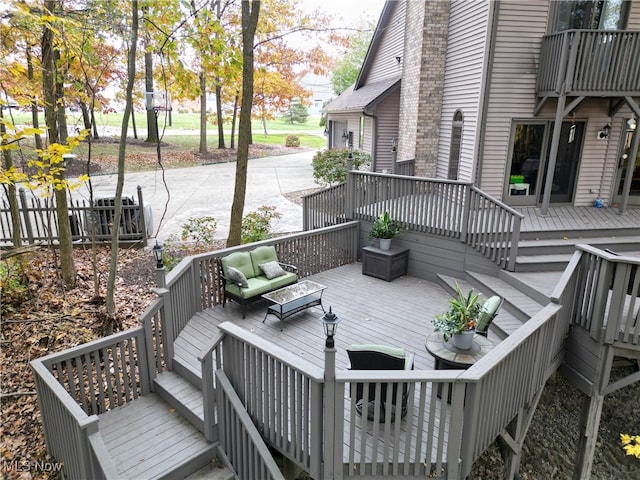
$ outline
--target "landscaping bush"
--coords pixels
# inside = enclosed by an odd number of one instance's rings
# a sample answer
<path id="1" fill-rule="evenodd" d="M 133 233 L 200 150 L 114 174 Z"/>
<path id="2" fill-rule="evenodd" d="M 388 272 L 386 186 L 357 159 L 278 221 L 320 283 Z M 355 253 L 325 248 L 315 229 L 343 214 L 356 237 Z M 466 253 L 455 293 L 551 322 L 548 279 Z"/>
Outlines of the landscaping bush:
<path id="1" fill-rule="evenodd" d="M 299 147 L 300 145 L 300 140 L 298 136 L 294 135 L 288 135 L 286 138 L 285 142 L 285 146 L 288 147 Z"/>
<path id="2" fill-rule="evenodd" d="M 0 292 L 2 292 L 1 310 L 0 313 L 3 315 L 13 312 L 24 302 L 30 299 L 30 294 L 28 286 L 28 279 L 27 270 L 30 264 L 20 259 L 11 258 L 4 261 L 0 262 Z"/>
<path id="3" fill-rule="evenodd" d="M 312 161 L 314 181 L 323 186 L 328 186 L 341 183 L 345 181 L 347 176 L 347 161 L 349 154 L 348 149 L 327 149 L 317 152 Z M 352 153 L 352 170 L 358 170 L 371 164 L 371 155 L 355 149 Z"/>
<path id="4" fill-rule="evenodd" d="M 260 206 L 257 211 L 250 212 L 244 216 L 242 222 L 241 243 L 244 244 L 264 240 L 270 237 L 271 231 L 271 221 L 283 217 L 279 212 L 278 213 L 275 206 Z"/>

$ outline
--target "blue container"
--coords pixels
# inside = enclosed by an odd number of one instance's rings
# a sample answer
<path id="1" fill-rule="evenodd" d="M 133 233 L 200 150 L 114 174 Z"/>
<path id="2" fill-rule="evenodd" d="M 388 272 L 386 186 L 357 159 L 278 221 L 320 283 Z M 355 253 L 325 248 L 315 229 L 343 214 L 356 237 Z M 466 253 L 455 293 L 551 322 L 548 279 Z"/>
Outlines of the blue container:
<path id="1" fill-rule="evenodd" d="M 598 199 L 595 200 L 594 205 L 595 208 L 603 208 L 604 204 L 603 200 L 598 198 Z"/>

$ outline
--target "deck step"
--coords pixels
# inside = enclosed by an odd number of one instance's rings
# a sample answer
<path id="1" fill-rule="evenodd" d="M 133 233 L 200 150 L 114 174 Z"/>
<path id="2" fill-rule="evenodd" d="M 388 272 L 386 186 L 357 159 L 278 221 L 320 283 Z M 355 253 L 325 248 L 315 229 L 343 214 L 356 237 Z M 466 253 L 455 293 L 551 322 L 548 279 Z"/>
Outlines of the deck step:
<path id="1" fill-rule="evenodd" d="M 528 255 L 518 255 L 516 259 L 515 270 L 517 272 L 531 272 L 554 271 L 561 271 L 565 269 L 569 262 L 572 256 L 572 253 L 567 253 L 565 254 Z"/>
<path id="2" fill-rule="evenodd" d="M 577 244 L 587 244 L 603 250 L 608 249 L 621 252 L 637 250 L 639 241 L 637 236 L 629 236 L 587 237 L 573 237 L 561 236 L 563 237 L 549 239 L 545 238 L 539 239 L 527 239 L 521 240 L 518 244 L 518 256 L 558 254 L 572 254 L 575 250 Z"/>
<path id="3" fill-rule="evenodd" d="M 168 404 L 176 410 L 201 432 L 204 432 L 203 396 L 201 391 L 188 381 L 175 372 L 167 371 L 159 374 L 154 380 L 156 393 Z"/>
<path id="4" fill-rule="evenodd" d="M 504 304 L 500 311 L 490 326 L 489 335 L 495 334 L 501 340 L 505 338 L 517 330 L 527 320 L 531 317 L 530 311 L 538 311 L 533 305 L 539 305 L 530 298 L 498 278 L 487 275 L 475 274 L 478 278 L 471 277 L 468 271 L 469 278 L 465 280 L 455 278 L 443 275 L 438 275 L 439 282 L 443 287 L 448 289 L 451 293 L 455 293 L 455 283 L 457 282 L 464 291 L 473 288 L 481 293 L 486 297 L 494 295 L 499 295 L 504 298 Z M 522 310 L 523 304 L 528 310 Z M 494 279 L 489 282 L 489 278 Z"/>
<path id="5" fill-rule="evenodd" d="M 106 449 L 119 473 L 119 478 L 128 479 L 146 478 L 151 479 L 165 479 L 184 478 L 196 472 L 216 458 L 217 443 L 208 442 L 201 433 L 176 410 L 171 408 L 159 395 L 151 393 L 100 415 L 100 432 Z"/>
<path id="6" fill-rule="evenodd" d="M 196 313 L 184 328 L 174 343 L 173 370 L 197 387 L 201 384 L 201 365 L 198 357 L 202 351 L 209 348 L 211 344 L 219 339 L 220 333 L 217 327 L 218 323 L 208 312 L 205 311 Z"/>

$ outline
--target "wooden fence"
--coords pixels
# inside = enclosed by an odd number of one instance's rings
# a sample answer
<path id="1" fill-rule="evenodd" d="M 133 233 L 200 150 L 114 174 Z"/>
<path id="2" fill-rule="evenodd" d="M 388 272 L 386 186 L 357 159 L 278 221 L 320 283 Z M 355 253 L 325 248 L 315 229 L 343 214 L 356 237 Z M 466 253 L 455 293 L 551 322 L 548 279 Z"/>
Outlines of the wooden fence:
<path id="1" fill-rule="evenodd" d="M 99 243 L 110 242 L 115 216 L 115 204 L 113 198 L 96 198 L 92 204 L 84 200 L 78 200 L 68 205 L 72 239 L 73 243 L 89 243 L 93 240 Z M 22 244 L 49 243 L 55 244 L 58 242 L 59 220 L 56 214 L 54 198 L 28 198 L 25 189 L 21 188 L 19 192 L 19 203 Z M 151 208 L 144 206 L 141 187 L 137 186 L 137 200 L 132 197 L 123 197 L 118 233 L 119 243 L 140 243 L 144 247 L 147 241 L 148 233 L 152 227 Z M 0 246 L 8 246 L 13 244 L 13 225 L 8 201 L 4 198 L 0 206 Z"/>
<path id="2" fill-rule="evenodd" d="M 469 183 L 464 182 L 351 171 L 346 183 L 311 194 L 303 198 L 303 225 L 305 230 L 341 223 L 348 220 L 374 221 L 377 216 L 386 211 L 395 219 L 402 222 L 405 230 L 456 239 L 470 246 L 503 269 L 514 270 L 523 215 L 501 202 L 489 196 Z"/>

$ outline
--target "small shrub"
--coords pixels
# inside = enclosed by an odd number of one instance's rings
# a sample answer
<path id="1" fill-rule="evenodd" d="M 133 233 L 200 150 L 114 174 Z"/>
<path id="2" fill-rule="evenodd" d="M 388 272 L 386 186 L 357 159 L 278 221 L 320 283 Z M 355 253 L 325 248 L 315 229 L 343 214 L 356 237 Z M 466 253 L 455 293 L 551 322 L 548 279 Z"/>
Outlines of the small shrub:
<path id="1" fill-rule="evenodd" d="M 285 143 L 286 147 L 299 147 L 300 145 L 300 140 L 298 136 L 294 135 L 288 135 L 286 138 Z"/>
<path id="2" fill-rule="evenodd" d="M 197 249 L 212 243 L 214 239 L 213 236 L 217 228 L 217 222 L 215 218 L 211 216 L 206 216 L 202 217 L 191 217 L 182 225 L 181 238 L 182 242 L 193 242 L 193 247 Z"/>
<path id="3" fill-rule="evenodd" d="M 271 231 L 271 221 L 283 217 L 279 212 L 278 213 L 275 206 L 260 206 L 257 211 L 250 212 L 242 219 L 241 243 L 244 244 L 264 240 L 270 237 Z"/>
<path id="4" fill-rule="evenodd" d="M 346 181 L 347 173 L 347 163 L 349 155 L 348 149 L 326 149 L 316 153 L 313 158 L 312 162 L 314 179 L 320 186 L 329 186 Z M 355 149 L 352 153 L 352 169 L 357 170 L 370 165 L 371 159 L 370 155 L 364 152 Z"/>
<path id="5" fill-rule="evenodd" d="M 0 292 L 2 292 L 2 300 L 0 314 L 7 314 L 13 312 L 24 302 L 30 300 L 30 293 L 27 285 L 28 279 L 26 270 L 30 264 L 20 259 L 13 258 L 6 261 L 0 262 Z"/>

